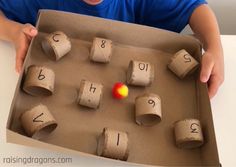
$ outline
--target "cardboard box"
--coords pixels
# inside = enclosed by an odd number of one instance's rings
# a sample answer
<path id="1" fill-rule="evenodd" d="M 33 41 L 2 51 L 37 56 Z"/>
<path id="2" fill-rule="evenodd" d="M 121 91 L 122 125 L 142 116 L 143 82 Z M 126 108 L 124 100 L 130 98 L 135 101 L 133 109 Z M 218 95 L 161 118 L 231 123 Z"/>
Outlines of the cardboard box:
<path id="1" fill-rule="evenodd" d="M 199 42 L 191 37 L 181 35 L 171 32 L 149 27 L 87 16 L 69 13 L 46 10 L 41 10 L 37 24 L 39 35 L 32 40 L 24 65 L 25 70 L 31 65 L 43 65 L 54 70 L 56 77 L 55 91 L 53 95 L 43 98 L 31 96 L 22 91 L 22 87 L 24 76 L 23 72 L 20 77 L 12 104 L 7 125 L 7 141 L 13 143 L 30 146 L 44 148 L 61 152 L 96 157 L 97 139 L 101 133 L 103 128 L 106 127 L 128 132 L 129 136 L 129 157 L 126 163 L 133 163 L 160 166 L 220 166 L 209 98 L 208 97 L 206 84 L 200 83 L 198 77 L 200 71 L 182 81 L 166 68 L 171 57 L 179 50 L 185 49 L 200 62 L 201 46 Z M 19 121 L 20 113 L 40 103 L 42 103 L 47 106 L 54 116 L 58 123 L 58 127 L 46 138 L 40 140 L 36 140 L 26 136 Z M 144 88 L 129 86 L 129 98 L 119 101 L 112 98 L 111 91 L 113 84 L 118 81 L 125 82 L 128 65 L 130 60 L 135 60 L 153 62 L 155 69 L 155 77 L 154 82 L 151 86 Z M 175 145 L 173 127 L 173 122 L 187 118 L 196 118 L 200 120 L 202 125 L 205 143 L 202 147 L 194 149 L 180 149 Z M 162 121 L 154 126 L 150 127 L 139 126 L 135 122 L 134 104 L 136 96 L 148 92 L 157 94 L 161 97 L 162 105 Z M 72 49 L 70 53 L 57 62 L 49 59 L 44 53 L 41 47 L 41 43 L 44 36 L 55 31 L 62 31 L 71 38 L 72 45 Z M 101 104 L 98 110 L 96 111 L 79 106 L 76 101 L 78 88 L 82 79 L 85 79 L 104 84 L 104 96 Z M 113 41 L 113 53 L 110 63 L 106 64 L 102 64 L 90 62 L 89 57 L 90 48 L 94 37 L 100 37 L 109 39 Z"/>

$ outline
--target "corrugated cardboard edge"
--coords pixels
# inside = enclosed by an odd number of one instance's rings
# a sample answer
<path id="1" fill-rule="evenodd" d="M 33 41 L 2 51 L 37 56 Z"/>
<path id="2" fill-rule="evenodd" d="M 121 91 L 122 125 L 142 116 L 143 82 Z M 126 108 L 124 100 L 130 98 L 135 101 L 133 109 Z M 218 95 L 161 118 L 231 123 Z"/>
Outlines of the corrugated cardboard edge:
<path id="1" fill-rule="evenodd" d="M 101 159 L 112 161 L 117 163 L 117 160 L 107 159 L 108 158 L 99 157 L 95 155 L 84 153 L 77 151 L 54 145 L 38 141 L 25 136 L 19 134 L 10 130 L 11 128 L 10 126 L 13 120 L 11 116 L 13 114 L 14 104 L 16 104 L 16 100 L 19 90 L 21 86 L 21 82 L 23 77 L 24 71 L 22 70 L 18 80 L 15 92 L 16 92 L 13 98 L 9 114 L 6 129 L 7 127 L 6 134 L 7 138 L 7 142 L 18 144 L 27 143 L 27 146 L 38 147 L 47 149 L 62 153 L 79 155 L 82 156 L 88 156 Z M 181 36 L 173 32 L 160 30 L 160 36 L 165 36 L 165 39 L 169 39 L 168 36 L 175 36 L 174 40 L 178 41 L 179 40 L 186 43 L 186 47 L 190 47 L 190 45 L 195 47 L 195 54 L 191 53 L 189 54 L 196 55 L 200 53 L 202 48 L 200 43 L 196 41 L 193 42 L 193 37 L 185 36 Z M 40 31 L 49 33 L 57 30 L 52 27 L 48 27 L 43 25 L 39 26 L 40 19 L 47 17 L 47 13 L 51 14 L 55 13 L 59 15 L 62 14 L 68 14 L 68 12 L 61 12 L 50 10 L 40 10 L 38 17 L 38 22 L 37 20 L 36 28 Z M 204 94 L 199 93 L 198 96 L 199 97 L 197 103 L 199 107 L 201 103 L 207 104 L 209 112 L 212 108 L 209 106 L 210 102 L 209 98 L 207 94 L 207 85 L 199 82 L 201 81 L 196 80 L 196 90 L 203 90 Z M 113 41 L 129 45 L 133 45 L 130 43 L 125 43 L 123 39 L 118 35 L 114 34 L 109 31 L 105 33 L 104 31 L 99 31 L 100 33 L 98 34 L 91 32 L 94 36 L 106 38 L 106 33 L 108 33 L 111 38 L 109 38 Z M 92 41 L 92 39 L 90 39 L 85 35 L 81 34 L 74 34 L 66 33 L 71 37 L 76 38 L 78 37 L 83 40 Z M 25 66 L 29 58 L 33 42 L 34 44 L 34 37 L 31 42 L 23 65 L 24 69 L 28 69 Z M 219 162 L 218 151 L 217 153 L 217 148 L 211 152 L 207 155 L 211 155 L 215 162 Z M 140 27 L 146 27 L 146 31 L 156 31 L 156 28 L 145 26 L 139 25 L 135 25 L 134 29 L 138 31 Z M 214 128 L 214 125 L 212 125 L 213 128 L 209 130 L 210 136 L 214 137 L 211 139 L 212 145 L 216 143 Z M 142 42 L 149 37 L 143 36 L 144 40 L 137 41 L 137 45 L 135 46 L 143 47 L 144 44 Z M 145 46 L 156 49 L 154 44 L 146 42 Z M 213 122 L 212 115 L 211 111 L 207 118 L 211 120 L 206 122 L 211 123 Z M 170 40 L 166 40 L 166 43 L 163 44 L 161 40 L 160 41 L 161 45 L 168 47 L 168 42 L 174 42 Z M 181 48 L 168 48 L 171 53 L 173 53 L 178 49 L 183 49 Z M 126 23 L 118 21 L 113 21 L 117 24 L 124 24 L 131 25 L 130 23 Z M 95 19 L 91 16 L 81 16 L 81 19 L 85 21 L 85 17 Z M 113 27 L 112 22 L 111 21 L 106 23 L 108 27 Z M 200 108 L 196 114 L 197 118 L 200 117 Z M 96 19 L 99 23 L 105 19 L 97 18 Z M 119 163 L 127 164 L 127 162 L 120 161 Z M 208 163 L 209 166 L 215 166 L 217 165 Z M 133 34 L 127 34 L 127 38 L 131 38 L 129 37 Z M 71 16 L 77 15 L 79 14 L 74 14 L 70 13 Z M 122 32 L 122 28 L 116 31 Z M 163 51 L 167 51 L 167 49 L 163 48 Z M 137 163 L 129 162 L 131 164 L 135 164 Z M 200 61 L 200 57 L 196 59 Z M 205 123 L 203 121 L 203 129 Z M 211 153 L 215 153 L 213 157 Z M 217 166 L 221 166 L 220 162 Z M 99 29 L 102 27 L 95 27 Z M 192 44 L 187 45 L 188 42 Z M 205 117 L 200 119 L 206 119 Z M 147 166 L 152 166 L 150 165 L 144 165 Z M 66 27 L 69 28 L 69 25 Z"/>

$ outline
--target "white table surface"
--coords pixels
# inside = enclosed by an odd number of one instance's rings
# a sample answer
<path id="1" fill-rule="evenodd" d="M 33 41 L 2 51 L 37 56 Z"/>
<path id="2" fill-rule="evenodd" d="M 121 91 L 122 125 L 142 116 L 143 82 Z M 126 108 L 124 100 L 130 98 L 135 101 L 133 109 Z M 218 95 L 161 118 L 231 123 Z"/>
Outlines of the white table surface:
<path id="1" fill-rule="evenodd" d="M 15 52 L 14 47 L 10 44 L 6 42 L 0 41 L 0 166 L 36 166 L 36 164 L 32 164 L 26 165 L 19 163 L 15 163 L 9 164 L 3 163 L 3 158 L 10 158 L 8 157 L 17 158 L 27 158 L 32 156 L 42 158 L 50 158 L 67 157 L 72 158 L 72 163 L 66 164 L 45 164 L 40 166 L 87 166 L 118 166 L 118 164 L 107 161 L 95 159 L 95 160 L 88 157 L 81 157 L 53 152 L 51 151 L 28 147 L 7 143 L 6 142 L 6 125 L 9 111 L 18 78 L 18 74 L 14 71 L 15 61 Z M 220 159 L 220 161 L 224 167 L 236 166 L 236 158 L 235 154 L 236 150 L 236 135 L 234 134 L 236 131 L 236 125 L 234 121 L 236 120 L 236 103 L 235 99 L 236 91 L 236 36 L 222 36 L 222 41 L 224 50 L 225 60 L 225 81 L 221 87 L 217 95 L 211 100 L 216 134 Z"/>

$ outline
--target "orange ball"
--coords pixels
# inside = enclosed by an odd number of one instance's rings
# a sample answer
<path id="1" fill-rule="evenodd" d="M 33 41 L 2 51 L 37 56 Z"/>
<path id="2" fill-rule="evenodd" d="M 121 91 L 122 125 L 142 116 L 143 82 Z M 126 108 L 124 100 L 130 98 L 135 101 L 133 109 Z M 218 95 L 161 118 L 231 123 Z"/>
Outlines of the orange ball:
<path id="1" fill-rule="evenodd" d="M 128 87 L 124 84 L 120 82 L 116 83 L 115 83 L 112 90 L 113 97 L 117 99 L 123 99 L 128 96 Z"/>

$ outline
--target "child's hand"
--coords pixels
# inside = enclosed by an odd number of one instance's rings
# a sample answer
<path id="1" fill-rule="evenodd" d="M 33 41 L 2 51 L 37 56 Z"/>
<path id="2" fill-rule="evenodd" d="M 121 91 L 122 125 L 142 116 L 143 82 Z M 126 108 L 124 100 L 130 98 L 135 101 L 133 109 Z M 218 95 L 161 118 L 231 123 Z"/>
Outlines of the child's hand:
<path id="1" fill-rule="evenodd" d="M 206 51 L 203 56 L 202 61 L 202 65 L 201 69 L 200 80 L 205 83 L 207 82 L 208 84 L 208 90 L 209 96 L 210 98 L 214 97 L 217 92 L 218 89 L 223 82 L 224 80 L 224 66 L 223 51 L 218 51 L 218 50 L 216 51 Z"/>
<path id="2" fill-rule="evenodd" d="M 204 50 L 206 51 L 203 56 L 202 59 L 202 65 L 200 77 L 200 80 L 205 83 L 206 83 L 207 81 L 209 90 L 208 88 L 209 97 L 212 98 L 216 94 L 219 87 L 223 82 L 224 80 L 224 64 L 223 51 L 220 37 L 220 33 L 218 25 L 217 20 L 213 12 L 209 7 L 208 5 L 201 5 L 195 9 L 190 19 L 189 23 L 193 31 L 198 39 L 202 42 Z"/>
<path id="3" fill-rule="evenodd" d="M 36 36 L 38 32 L 36 28 L 33 26 L 29 24 L 23 24 L 25 25 L 19 24 L 17 26 L 17 32 L 15 37 L 14 38 L 13 42 L 15 46 L 16 52 L 16 61 L 15 68 L 18 73 L 21 71 L 26 54 L 31 40 L 32 40 L 32 38 Z"/>

